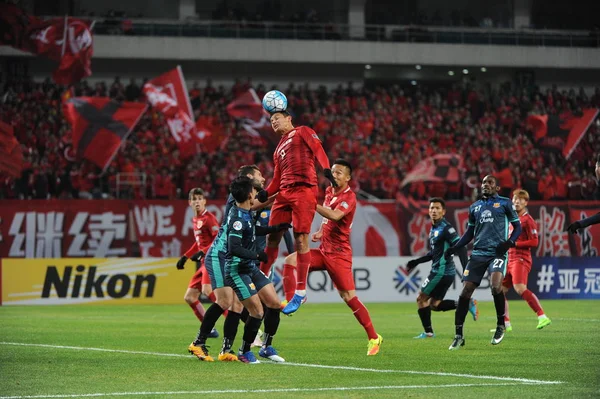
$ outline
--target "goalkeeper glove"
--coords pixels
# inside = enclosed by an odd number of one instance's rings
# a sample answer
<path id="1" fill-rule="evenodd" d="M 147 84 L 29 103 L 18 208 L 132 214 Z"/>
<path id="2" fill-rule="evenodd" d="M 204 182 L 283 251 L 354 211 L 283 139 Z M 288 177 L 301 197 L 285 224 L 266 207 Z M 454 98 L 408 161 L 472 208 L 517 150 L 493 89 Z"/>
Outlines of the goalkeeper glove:
<path id="1" fill-rule="evenodd" d="M 268 199 L 268 193 L 266 190 L 262 190 L 260 191 L 259 191 L 256 197 L 259 202 L 263 203 L 267 201 Z"/>
<path id="2" fill-rule="evenodd" d="M 332 174 L 331 169 L 324 169 L 324 175 L 331 183 L 331 184 L 334 188 L 338 187 L 338 185 L 335 181 Z"/>
<path id="3" fill-rule="evenodd" d="M 201 250 L 199 251 L 190 257 L 191 260 L 197 262 L 201 260 L 205 255 L 204 251 Z"/>
<path id="4" fill-rule="evenodd" d="M 188 258 L 184 255 L 178 260 L 176 266 L 178 270 L 183 270 L 184 268 L 184 266 Z"/>

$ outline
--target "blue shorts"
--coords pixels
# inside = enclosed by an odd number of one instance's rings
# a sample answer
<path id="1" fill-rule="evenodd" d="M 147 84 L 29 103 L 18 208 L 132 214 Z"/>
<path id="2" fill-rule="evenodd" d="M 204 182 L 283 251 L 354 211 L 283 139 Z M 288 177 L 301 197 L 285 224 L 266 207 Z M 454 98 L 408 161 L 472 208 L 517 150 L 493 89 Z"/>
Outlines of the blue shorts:
<path id="1" fill-rule="evenodd" d="M 204 259 L 205 268 L 209 275 L 212 289 L 222 288 L 226 286 L 225 281 L 225 254 L 215 249 L 211 246 L 208 251 Z"/>
<path id="2" fill-rule="evenodd" d="M 258 267 L 254 267 L 248 272 L 240 273 L 236 270 L 227 270 L 225 277 L 225 283 L 233 289 L 240 301 L 247 299 L 256 294 L 265 286 L 272 283 Z"/>
<path id="3" fill-rule="evenodd" d="M 503 276 L 506 274 L 507 262 L 507 254 L 501 257 L 493 256 L 471 256 L 466 267 L 465 268 L 463 276 L 463 281 L 469 281 L 474 283 L 479 286 L 487 270 L 490 275 L 494 272 L 501 272 Z"/>

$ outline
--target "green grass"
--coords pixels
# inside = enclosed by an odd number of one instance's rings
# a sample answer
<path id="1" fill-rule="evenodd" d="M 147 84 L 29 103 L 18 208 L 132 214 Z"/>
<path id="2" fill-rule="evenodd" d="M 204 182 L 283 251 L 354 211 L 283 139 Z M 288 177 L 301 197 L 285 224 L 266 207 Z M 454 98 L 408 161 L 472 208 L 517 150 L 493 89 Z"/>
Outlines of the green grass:
<path id="1" fill-rule="evenodd" d="M 169 357 L 153 355 L 13 345 L 7 343 L 41 344 L 113 349 L 185 355 L 187 346 L 195 336 L 198 324 L 188 306 L 82 306 L 0 307 L 0 391 L 0 396 L 61 395 L 106 394 L 147 392 L 134 398 L 150 397 L 197 398 L 201 392 L 218 390 L 299 389 L 293 392 L 206 393 L 205 397 L 283 398 L 396 398 L 400 397 L 423 398 L 517 397 L 522 398 L 569 398 L 600 397 L 600 314 L 597 301 L 544 301 L 543 305 L 554 323 L 542 330 L 536 330 L 537 319 L 524 301 L 511 301 L 511 310 L 514 329 L 498 347 L 489 344 L 495 322 L 493 304 L 484 302 L 481 307 L 481 318 L 478 322 L 468 321 L 465 327 L 466 347 L 453 353 L 447 349 L 453 337 L 453 312 L 433 313 L 432 318 L 437 338 L 425 340 L 413 340 L 421 330 L 415 304 L 368 304 L 375 326 L 384 339 L 380 354 L 374 357 L 366 357 L 366 334 L 343 303 L 326 305 L 306 304 L 293 318 L 283 316 L 275 345 L 287 362 L 384 370 L 388 372 L 271 364 L 249 365 L 238 363 L 203 363 L 190 356 Z M 417 372 L 451 373 L 557 381 L 562 384 L 524 384 L 518 381 L 425 374 Z M 334 387 L 377 387 L 381 388 L 338 391 L 308 390 Z M 221 340 L 211 340 L 211 353 L 217 355 Z M 448 384 L 478 384 L 470 387 L 435 387 Z M 197 392 L 166 395 L 151 392 Z M 236 349 L 242 336 L 241 327 L 236 342 Z M 222 319 L 217 326 L 222 332 Z"/>

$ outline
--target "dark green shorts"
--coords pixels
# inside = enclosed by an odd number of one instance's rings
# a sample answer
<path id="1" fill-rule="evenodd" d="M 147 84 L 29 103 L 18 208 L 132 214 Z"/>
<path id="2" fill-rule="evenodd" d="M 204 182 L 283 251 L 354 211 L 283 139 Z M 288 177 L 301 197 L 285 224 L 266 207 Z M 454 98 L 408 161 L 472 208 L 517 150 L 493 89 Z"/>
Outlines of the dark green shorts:
<path id="1" fill-rule="evenodd" d="M 231 287 L 235 292 L 240 301 L 247 299 L 256 294 L 265 286 L 272 283 L 258 267 L 254 267 L 250 272 L 238 273 L 238 270 L 231 270 L 227 269 L 225 275 L 225 284 Z"/>
<path id="2" fill-rule="evenodd" d="M 428 277 L 423 281 L 421 288 L 421 292 L 426 295 L 432 298 L 442 300 L 445 296 L 448 290 L 452 285 L 456 276 L 452 276 L 435 273 L 430 273 Z"/>

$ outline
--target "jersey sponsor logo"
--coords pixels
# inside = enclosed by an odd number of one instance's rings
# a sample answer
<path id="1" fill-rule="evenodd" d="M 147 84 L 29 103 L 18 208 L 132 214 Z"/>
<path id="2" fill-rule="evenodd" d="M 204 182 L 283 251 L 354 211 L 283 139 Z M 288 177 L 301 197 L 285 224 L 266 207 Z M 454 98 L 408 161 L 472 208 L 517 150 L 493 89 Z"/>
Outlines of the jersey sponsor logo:
<path id="1" fill-rule="evenodd" d="M 499 208 L 500 207 L 500 203 L 494 203 L 493 206 L 495 208 Z"/>
<path id="2" fill-rule="evenodd" d="M 341 203 L 341 207 L 342 207 L 346 209 L 348 209 L 349 206 L 347 202 L 345 202 L 345 201 Z"/>
<path id="3" fill-rule="evenodd" d="M 494 218 L 492 216 L 492 212 L 489 210 L 484 210 L 481 214 L 480 223 L 492 223 L 494 222 Z"/>
<path id="4" fill-rule="evenodd" d="M 239 221 L 235 221 L 233 225 L 233 229 L 239 231 L 242 229 L 242 223 Z"/>

